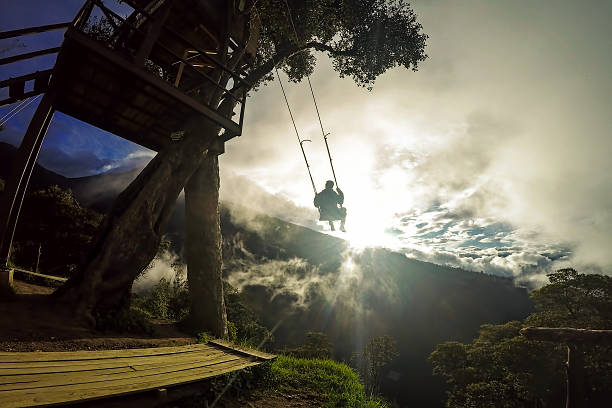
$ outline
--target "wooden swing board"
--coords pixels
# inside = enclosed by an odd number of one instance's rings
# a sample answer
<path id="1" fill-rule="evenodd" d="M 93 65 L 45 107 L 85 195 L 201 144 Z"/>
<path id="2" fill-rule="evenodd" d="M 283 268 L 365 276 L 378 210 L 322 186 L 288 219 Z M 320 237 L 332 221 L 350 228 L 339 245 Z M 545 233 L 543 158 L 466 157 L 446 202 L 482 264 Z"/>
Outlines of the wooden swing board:
<path id="1" fill-rule="evenodd" d="M 93 402 L 98 400 L 153 391 L 165 396 L 168 388 L 183 386 L 226 373 L 243 369 L 275 358 L 275 356 L 264 353 L 232 348 L 231 344 L 211 342 L 207 344 L 140 349 L 93 351 L 59 352 L 8 352 L 0 353 L 0 406 L 4 408 L 34 406 L 53 406 L 71 403 Z"/>

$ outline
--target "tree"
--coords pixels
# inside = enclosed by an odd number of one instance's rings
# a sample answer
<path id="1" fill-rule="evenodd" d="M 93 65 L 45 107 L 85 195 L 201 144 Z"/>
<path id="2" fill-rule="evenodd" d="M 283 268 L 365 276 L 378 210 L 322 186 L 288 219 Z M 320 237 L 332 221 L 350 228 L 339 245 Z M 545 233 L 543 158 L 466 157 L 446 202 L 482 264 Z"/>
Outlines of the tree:
<path id="1" fill-rule="evenodd" d="M 371 338 L 363 348 L 361 354 L 353 357 L 358 370 L 364 383 L 366 390 L 369 394 L 378 394 L 382 375 L 383 368 L 387 366 L 392 361 L 399 356 L 397 349 L 397 343 L 395 339 L 389 335 L 385 335 Z"/>
<path id="2" fill-rule="evenodd" d="M 182 140 L 159 152 L 136 179 L 120 194 L 101 228 L 94 248 L 83 272 L 69 281 L 58 295 L 74 308 L 77 314 L 92 322 L 94 309 L 101 313 L 126 306 L 130 298 L 130 288 L 134 279 L 150 262 L 155 255 L 165 227 L 180 191 L 185 187 L 186 193 L 202 200 L 201 205 L 208 213 L 203 231 L 186 230 L 186 241 L 196 243 L 203 234 L 211 238 L 205 251 L 200 251 L 199 268 L 188 267 L 188 278 L 193 291 L 192 279 L 199 283 L 212 283 L 216 290 L 196 298 L 209 303 L 197 305 L 202 317 L 214 320 L 208 328 L 216 335 L 223 336 L 225 315 L 222 299 L 218 196 L 218 158 L 204 153 L 221 130 L 217 124 L 195 116 L 184 124 L 185 135 Z M 359 86 L 371 87 L 377 77 L 388 69 L 399 66 L 415 70 L 426 57 L 424 50 L 427 37 L 408 3 L 403 0 L 249 0 L 243 12 L 234 7 L 227 7 L 228 34 L 221 41 L 219 60 L 233 71 L 251 61 L 246 69 L 246 83 L 235 83 L 230 91 L 235 95 L 250 91 L 271 78 L 269 74 L 276 67 L 282 68 L 292 81 L 299 81 L 312 72 L 317 61 L 312 51 L 322 51 L 332 58 L 334 69 L 342 76 L 351 76 Z M 251 60 L 244 49 L 228 54 L 229 33 L 238 31 L 246 13 L 251 35 L 259 31 L 257 53 Z M 231 117 L 236 102 L 231 98 L 223 98 L 218 88 L 212 85 L 202 85 L 198 97 L 206 101 L 225 117 Z M 227 88 L 232 77 L 224 71 L 215 68 L 211 75 L 221 88 Z M 217 190 L 217 194 L 201 195 L 198 189 Z M 189 183 L 194 177 L 200 183 Z M 196 324 L 207 326 L 201 319 Z M 187 224 L 193 224 L 188 216 Z"/>
<path id="3" fill-rule="evenodd" d="M 434 373 L 446 377 L 451 387 L 446 407 L 519 407 L 532 406 L 539 407 L 562 406 L 566 397 L 564 388 L 566 347 L 555 343 L 530 341 L 519 335 L 520 328 L 535 325 L 549 327 L 566 326 L 570 327 L 611 328 L 609 324 L 612 283 L 612 277 L 580 274 L 573 269 L 563 269 L 548 275 L 551 283 L 533 292 L 531 296 L 538 310 L 526 318 L 524 322 L 514 321 L 501 325 L 483 325 L 477 338 L 470 344 L 448 342 L 438 345 L 429 357 Z M 605 391 L 612 389 L 612 349 L 594 345 L 585 355 L 585 371 L 587 375 L 589 406 L 602 407 L 610 402 Z"/>
<path id="4" fill-rule="evenodd" d="M 297 358 L 318 359 L 331 359 L 332 355 L 333 347 L 326 334 L 321 332 L 314 332 L 310 331 L 306 333 L 306 339 L 303 345 L 290 349 L 285 350 L 284 354 Z"/>

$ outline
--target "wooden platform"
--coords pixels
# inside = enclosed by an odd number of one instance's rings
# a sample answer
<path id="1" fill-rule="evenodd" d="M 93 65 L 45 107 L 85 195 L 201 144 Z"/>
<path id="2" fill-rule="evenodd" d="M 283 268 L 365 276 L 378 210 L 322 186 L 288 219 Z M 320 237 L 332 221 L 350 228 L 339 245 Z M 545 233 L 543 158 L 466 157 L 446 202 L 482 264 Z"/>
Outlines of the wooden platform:
<path id="1" fill-rule="evenodd" d="M 262 363 L 276 357 L 268 354 L 252 351 L 239 350 L 224 342 L 211 342 L 206 345 L 202 344 L 177 347 L 166 347 L 141 349 L 93 351 L 59 352 L 0 353 L 0 407 L 52 406 L 70 403 L 79 403 L 144 392 L 176 387 Z"/>

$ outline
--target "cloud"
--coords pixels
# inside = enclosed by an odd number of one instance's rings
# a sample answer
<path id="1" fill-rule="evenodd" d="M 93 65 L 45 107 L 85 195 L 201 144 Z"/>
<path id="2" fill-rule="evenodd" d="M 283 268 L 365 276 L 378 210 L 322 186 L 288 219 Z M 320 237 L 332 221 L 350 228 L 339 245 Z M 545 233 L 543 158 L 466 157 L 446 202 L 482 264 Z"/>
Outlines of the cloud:
<path id="1" fill-rule="evenodd" d="M 137 278 L 134 282 L 132 288 L 132 292 L 139 294 L 149 292 L 154 286 L 158 284 L 161 279 L 165 279 L 170 282 L 173 282 L 177 279 L 184 280 L 186 276 L 186 265 L 181 263 L 178 255 L 170 250 L 164 250 L 154 258 L 150 264 Z"/>

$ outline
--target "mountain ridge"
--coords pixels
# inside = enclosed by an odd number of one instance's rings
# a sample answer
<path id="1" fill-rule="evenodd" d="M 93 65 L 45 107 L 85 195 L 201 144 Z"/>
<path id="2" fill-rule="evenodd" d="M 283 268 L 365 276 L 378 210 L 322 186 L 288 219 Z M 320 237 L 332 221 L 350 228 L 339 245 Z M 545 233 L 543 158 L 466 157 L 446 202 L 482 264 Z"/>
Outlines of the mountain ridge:
<path id="1" fill-rule="evenodd" d="M 325 332 L 334 345 L 334 359 L 348 362 L 371 337 L 387 334 L 397 339 L 400 356 L 386 368 L 381 389 L 386 396 L 403 406 L 440 407 L 446 386 L 442 379 L 433 377 L 426 357 L 438 343 L 451 340 L 471 341 L 482 324 L 497 324 L 522 319 L 534 310 L 526 289 L 515 287 L 511 279 L 423 262 L 383 248 L 369 248 L 358 252 L 342 239 L 256 212 L 232 203 L 223 203 L 221 214 L 223 239 L 224 277 L 234 286 L 241 290 L 243 298 L 269 329 L 276 327 L 272 347 L 278 349 L 301 344 L 307 331 Z M 56 184 L 63 188 L 70 188 L 81 203 L 101 211 L 107 211 L 114 199 L 138 172 L 113 173 L 69 179 L 37 165 L 33 172 L 30 190 Z M 167 227 L 176 252 L 181 253 L 183 242 L 184 207 L 179 202 Z M 16 148 L 0 145 L 0 177 L 7 177 Z"/>

